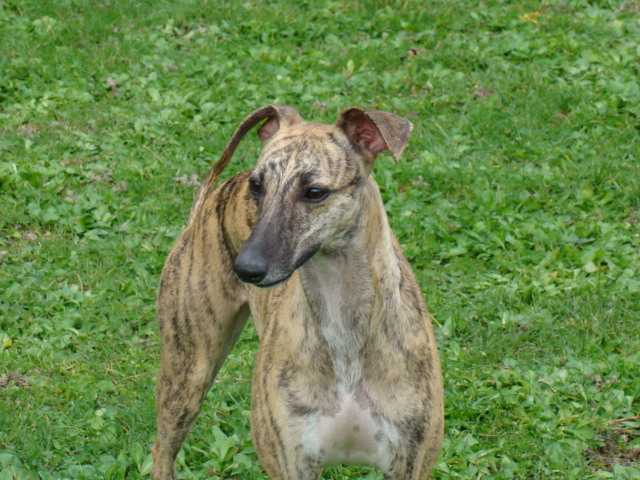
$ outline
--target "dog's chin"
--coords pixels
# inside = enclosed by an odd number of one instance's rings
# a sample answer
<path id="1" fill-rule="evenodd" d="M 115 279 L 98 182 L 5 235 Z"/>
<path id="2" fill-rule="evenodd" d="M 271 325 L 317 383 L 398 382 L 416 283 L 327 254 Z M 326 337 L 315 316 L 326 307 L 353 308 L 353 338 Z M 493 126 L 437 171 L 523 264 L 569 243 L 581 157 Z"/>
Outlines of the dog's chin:
<path id="1" fill-rule="evenodd" d="M 257 287 L 267 289 L 274 288 L 280 285 L 285 283 L 291 276 L 291 274 L 289 274 L 283 278 L 279 280 L 266 282 L 265 283 L 261 283 L 253 284 Z"/>

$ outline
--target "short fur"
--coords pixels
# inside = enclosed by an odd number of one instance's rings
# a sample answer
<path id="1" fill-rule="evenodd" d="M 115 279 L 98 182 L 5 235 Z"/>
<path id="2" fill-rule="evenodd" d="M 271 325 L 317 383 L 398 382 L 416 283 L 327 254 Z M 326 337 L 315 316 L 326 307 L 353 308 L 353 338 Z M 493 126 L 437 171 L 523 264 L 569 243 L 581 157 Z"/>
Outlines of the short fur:
<path id="1" fill-rule="evenodd" d="M 370 175 L 376 155 L 388 149 L 396 161 L 406 144 L 413 125 L 409 121 L 389 113 L 349 108 L 341 114 L 335 126 L 308 123 L 290 106 L 269 105 L 253 112 L 242 122 L 203 184 L 192 207 L 189 223 L 170 253 L 162 273 L 157 302 L 157 316 L 162 342 L 161 363 L 157 386 L 158 436 L 153 451 L 155 462 L 151 477 L 156 480 L 176 480 L 175 458 L 197 416 L 205 395 L 251 312 L 260 341 L 253 377 L 251 427 L 256 451 L 269 477 L 274 480 L 312 480 L 318 478 L 324 466 L 343 463 L 368 464 L 380 469 L 387 480 L 423 480 L 427 478 L 441 447 L 443 431 L 443 391 L 437 348 L 429 316 L 415 278 L 390 229 L 378 188 Z M 213 187 L 244 134 L 265 119 L 258 132 L 265 145 L 255 167 Z"/>

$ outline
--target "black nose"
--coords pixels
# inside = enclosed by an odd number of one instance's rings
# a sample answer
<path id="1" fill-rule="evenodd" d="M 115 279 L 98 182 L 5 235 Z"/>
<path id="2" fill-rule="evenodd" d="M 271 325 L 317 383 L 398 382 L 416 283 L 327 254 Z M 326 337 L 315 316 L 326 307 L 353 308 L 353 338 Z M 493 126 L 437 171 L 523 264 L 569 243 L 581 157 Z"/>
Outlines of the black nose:
<path id="1" fill-rule="evenodd" d="M 268 269 L 266 261 L 262 256 L 253 254 L 250 252 L 242 252 L 242 250 L 234 262 L 233 269 L 240 279 L 244 282 L 254 284 L 260 283 L 267 275 L 267 271 Z"/>

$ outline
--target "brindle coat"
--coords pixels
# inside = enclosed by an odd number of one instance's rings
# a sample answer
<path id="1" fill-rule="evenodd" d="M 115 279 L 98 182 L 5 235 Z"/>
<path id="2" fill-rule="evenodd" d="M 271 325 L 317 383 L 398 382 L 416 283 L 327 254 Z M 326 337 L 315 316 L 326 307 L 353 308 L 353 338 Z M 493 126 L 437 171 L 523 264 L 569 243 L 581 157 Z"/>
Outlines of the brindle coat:
<path id="1" fill-rule="evenodd" d="M 292 107 L 270 105 L 255 111 L 242 122 L 199 191 L 188 224 L 169 255 L 162 274 L 157 303 L 157 315 L 162 341 L 162 355 L 157 387 L 158 437 L 153 449 L 155 464 L 151 476 L 156 480 L 176 479 L 175 459 L 217 373 L 251 312 L 261 339 L 253 376 L 251 425 L 255 449 L 268 475 L 275 480 L 316 480 L 324 466 L 342 463 L 365 464 L 379 468 L 388 480 L 423 480 L 428 476 L 440 449 L 443 431 L 443 394 L 439 360 L 431 323 L 417 283 L 389 227 L 377 185 L 370 175 L 376 155 L 388 149 L 396 160 L 407 143 L 412 123 L 389 113 L 351 108 L 342 112 L 335 126 L 306 123 Z M 266 120 L 258 132 L 265 145 L 255 168 L 233 177 L 214 189 L 218 176 L 230 160 L 242 136 L 262 120 Z"/>

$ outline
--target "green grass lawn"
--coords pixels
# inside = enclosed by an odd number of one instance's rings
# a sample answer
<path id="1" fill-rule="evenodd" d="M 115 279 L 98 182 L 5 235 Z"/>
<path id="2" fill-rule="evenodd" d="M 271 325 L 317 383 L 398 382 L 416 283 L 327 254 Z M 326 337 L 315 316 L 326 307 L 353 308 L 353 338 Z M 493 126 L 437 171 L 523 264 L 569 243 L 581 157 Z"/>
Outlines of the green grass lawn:
<path id="1" fill-rule="evenodd" d="M 433 476 L 438 479 L 639 479 L 640 467 L 640 3 L 636 0 L 460 1 L 220 1 L 0 0 L 0 479 L 140 479 L 150 471 L 149 448 L 155 438 L 154 386 L 159 354 L 154 312 L 155 293 L 163 261 L 185 222 L 195 193 L 193 174 L 202 179 L 242 117 L 266 103 L 292 104 L 308 119 L 332 124 L 342 109 L 351 105 L 393 111 L 416 124 L 411 141 L 399 164 L 383 155 L 375 169 L 391 222 L 415 270 L 435 320 L 443 365 L 447 421 L 444 447 Z M 178 461 L 184 478 L 265 479 L 253 450 L 248 426 L 250 381 L 257 338 L 250 324 L 228 360 Z M 224 175 L 236 173 L 253 164 L 260 144 L 253 137 L 242 148 Z M 324 479 L 381 478 L 374 470 L 336 467 L 325 472 Z"/>

